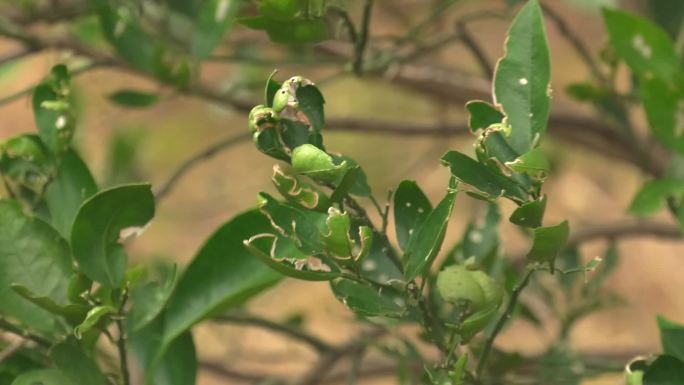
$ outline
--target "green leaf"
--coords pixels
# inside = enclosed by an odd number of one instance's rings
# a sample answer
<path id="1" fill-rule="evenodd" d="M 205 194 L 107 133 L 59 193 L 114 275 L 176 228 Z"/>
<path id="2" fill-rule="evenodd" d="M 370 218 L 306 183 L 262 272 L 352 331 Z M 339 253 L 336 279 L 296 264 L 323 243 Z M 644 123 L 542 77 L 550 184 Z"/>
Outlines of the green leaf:
<path id="1" fill-rule="evenodd" d="M 364 278 L 370 281 L 385 284 L 392 281 L 398 281 L 403 280 L 403 274 L 400 270 L 400 267 L 388 256 L 388 252 L 391 252 L 383 241 L 380 234 L 374 234 L 375 240 L 371 242 L 369 254 L 364 259 L 361 265 L 360 275 Z"/>
<path id="2" fill-rule="evenodd" d="M 647 0 L 649 10 L 652 17 L 657 23 L 665 29 L 672 38 L 676 38 L 680 30 L 684 17 L 684 2 L 665 0 Z"/>
<path id="3" fill-rule="evenodd" d="M 91 172 L 75 150 L 69 149 L 62 155 L 60 164 L 52 180 L 48 185 L 44 195 L 44 199 L 50 213 L 51 223 L 60 233 L 65 239 L 69 239 L 73 221 L 82 203 L 97 192 L 97 187 Z"/>
<path id="4" fill-rule="evenodd" d="M 259 5 L 259 10 L 261 14 L 274 19 L 286 21 L 297 18 L 303 14 L 306 9 L 306 3 L 309 1 L 303 0 L 263 0 Z"/>
<path id="5" fill-rule="evenodd" d="M 281 276 L 252 256 L 242 242 L 256 233 L 273 231 L 270 222 L 257 211 L 252 210 L 238 215 L 217 230 L 204 244 L 181 277 L 174 293 L 168 303 L 164 318 L 164 345 L 165 347 L 195 324 L 208 317 L 240 304 L 278 282 Z"/>
<path id="6" fill-rule="evenodd" d="M 670 38 L 662 28 L 644 19 L 620 10 L 610 9 L 604 9 L 603 14 L 611 44 L 617 53 L 637 76 L 642 77 L 653 76 L 670 82 L 679 71 L 679 61 L 672 42 Z"/>
<path id="7" fill-rule="evenodd" d="M 406 302 L 402 295 L 398 292 L 385 287 L 380 289 L 354 281 L 347 279 L 337 279 L 330 282 L 332 291 L 339 300 L 349 308 L 356 313 L 365 316 L 371 316 L 394 317 L 398 318 L 403 316 L 406 312 Z"/>
<path id="8" fill-rule="evenodd" d="M 629 213 L 636 216 L 649 216 L 658 212 L 663 206 L 667 197 L 671 196 L 678 197 L 684 195 L 684 181 L 666 178 L 647 182 L 642 187 L 637 193 L 630 204 L 628 210 Z"/>
<path id="9" fill-rule="evenodd" d="M 314 130 L 314 132 L 320 132 L 325 126 L 325 119 L 324 108 L 325 100 L 319 89 L 313 85 L 304 85 L 296 89 L 296 97 L 298 101 L 298 109 L 306 115 L 311 126 Z"/>
<path id="10" fill-rule="evenodd" d="M 11 289 L 12 284 L 21 285 L 39 297 L 47 297 L 59 304 L 67 304 L 67 288 L 71 271 L 71 262 L 68 245 L 53 228 L 38 218 L 27 216 L 18 203 L 10 201 L 0 201 L 0 304 L 0 313 L 13 317 L 30 327 L 43 331 L 54 330 L 55 320 L 48 312 L 23 299 Z"/>
<path id="11" fill-rule="evenodd" d="M 300 174 L 311 178 L 320 183 L 328 183 L 343 178 L 348 169 L 348 165 L 344 160 L 340 163 L 336 163 L 332 157 L 324 151 L 317 147 L 311 144 L 304 144 L 295 148 L 292 153 L 292 166 L 295 171 Z"/>
<path id="12" fill-rule="evenodd" d="M 37 86 L 33 92 L 32 103 L 35 122 L 40 138 L 52 152 L 58 154 L 68 149 L 71 139 L 73 135 L 75 126 L 73 114 L 69 106 L 69 102 L 64 99 L 64 96 L 58 94 L 53 86 L 49 82 L 44 82 Z M 54 103 L 60 107 L 52 107 Z"/>
<path id="13" fill-rule="evenodd" d="M 182 14 L 186 15 L 190 17 L 194 17 L 199 10 L 203 0 L 165 0 L 165 3 L 173 10 Z"/>
<path id="14" fill-rule="evenodd" d="M 520 202 L 524 202 L 527 198 L 527 193 L 519 186 L 502 174 L 496 173 L 489 168 L 469 157 L 456 151 L 448 151 L 441 159 L 442 164 L 449 167 L 453 176 L 464 183 L 469 185 L 486 194 L 491 198 L 495 198 L 503 195 Z"/>
<path id="15" fill-rule="evenodd" d="M 368 183 L 367 176 L 363 169 L 358 164 L 356 161 L 349 157 L 344 155 L 334 155 L 333 153 L 332 157 L 335 164 L 343 164 L 346 162 L 348 169 L 358 168 L 357 174 L 355 178 L 354 183 L 349 189 L 350 194 L 363 197 L 369 197 L 373 194 Z M 340 177 L 335 183 L 338 187 L 342 185 L 343 178 L 347 176 L 346 172 L 344 177 Z"/>
<path id="16" fill-rule="evenodd" d="M 497 204 L 489 203 L 487 211 L 484 220 L 476 220 L 469 223 L 463 235 L 461 243 L 461 248 L 464 260 L 474 257 L 477 264 L 481 266 L 485 271 L 490 272 L 495 268 L 496 256 L 499 244 L 499 234 L 500 212 Z"/>
<path id="17" fill-rule="evenodd" d="M 336 185 L 335 189 L 330 197 L 330 202 L 336 203 L 340 204 L 351 192 L 357 185 L 357 181 L 362 173 L 362 169 L 358 166 L 354 166 L 348 168 L 346 172 Z"/>
<path id="18" fill-rule="evenodd" d="M 541 226 L 545 211 L 547 201 L 546 196 L 541 197 L 543 198 L 525 203 L 517 208 L 516 209 L 509 218 L 510 222 L 520 226 L 532 228 L 536 228 Z"/>
<path id="19" fill-rule="evenodd" d="M 97 0 L 98 12 L 103 33 L 109 42 L 123 59 L 137 68 L 149 73 L 156 73 L 155 58 L 164 48 L 160 43 L 154 41 L 140 26 L 135 19 L 130 9 L 123 6 L 114 8 L 108 0 Z"/>
<path id="20" fill-rule="evenodd" d="M 24 286 L 15 283 L 9 286 L 19 295 L 43 309 L 55 315 L 60 316 L 67 320 L 71 325 L 75 325 L 81 322 L 84 318 L 88 310 L 87 306 L 79 304 L 58 304 L 51 298 L 47 296 L 41 296 L 34 293 Z"/>
<path id="21" fill-rule="evenodd" d="M 287 276 L 299 279 L 313 281 L 326 281 L 340 276 L 339 268 L 322 254 L 313 255 L 307 254 L 298 249 L 292 239 L 270 233 L 261 233 L 253 236 L 245 241 L 245 246 L 254 256 L 273 269 Z M 270 232 L 275 232 L 273 228 Z"/>
<path id="22" fill-rule="evenodd" d="M 511 169 L 516 172 L 529 174 L 532 176 L 540 175 L 545 176 L 550 170 L 550 166 L 549 162 L 541 148 L 535 148 L 517 158 L 513 161 L 504 163 Z"/>
<path id="23" fill-rule="evenodd" d="M 37 135 L 22 134 L 10 138 L 0 143 L 0 173 L 4 182 L 4 186 L 8 193 L 12 193 L 17 200 L 29 206 L 33 206 L 40 200 L 54 170 L 54 165 L 48 150 Z"/>
<path id="24" fill-rule="evenodd" d="M 265 92 L 265 103 L 267 107 L 272 107 L 275 94 L 281 88 L 281 84 L 274 79 L 275 75 L 277 74 L 277 70 L 274 70 L 269 76 L 266 83 Z"/>
<path id="25" fill-rule="evenodd" d="M 17 377 L 12 383 L 12 385 L 75 385 L 66 376 L 56 369 L 41 369 L 39 370 L 35 370 L 24 373 Z"/>
<path id="26" fill-rule="evenodd" d="M 145 226 L 154 216 L 154 197 L 148 184 L 131 184 L 117 187 L 99 192 L 84 203 L 77 214 L 72 227 L 71 236 L 71 245 L 74 258 L 79 264 L 79 268 L 85 275 L 109 288 L 118 288 L 122 283 L 127 266 L 128 258 L 121 243 L 131 234 L 134 234 Z"/>
<path id="27" fill-rule="evenodd" d="M 324 18 L 303 19 L 283 21 L 270 18 L 264 16 L 251 17 L 239 19 L 240 23 L 249 28 L 259 30 L 265 30 L 271 40 L 276 43 L 285 44 L 311 44 L 320 42 L 329 38 L 328 29 Z"/>
<path id="28" fill-rule="evenodd" d="M 51 348 L 49 354 L 50 358 L 58 369 L 73 384 L 105 385 L 109 385 L 109 383 L 94 361 L 86 355 L 82 348 L 73 342 L 63 342 Z"/>
<path id="29" fill-rule="evenodd" d="M 458 359 L 454 365 L 453 370 L 450 374 L 450 376 L 453 382 L 453 385 L 465 385 L 465 379 L 467 371 L 468 353 L 464 351 Z"/>
<path id="30" fill-rule="evenodd" d="M 191 43 L 191 53 L 196 59 L 201 60 L 207 58 L 222 41 L 226 31 L 232 23 L 240 5 L 240 1 L 230 0 L 208 0 L 202 2 L 197 14 L 197 17 L 194 23 L 194 31 Z"/>
<path id="31" fill-rule="evenodd" d="M 582 294 L 586 297 L 594 297 L 596 294 L 617 267 L 619 262 L 619 251 L 616 242 L 612 241 L 608 246 L 602 258 L 596 258 L 585 267 L 588 271 L 595 270 L 595 271 L 592 277 L 582 289 Z M 590 266 L 595 260 L 596 266 Z"/>
<path id="32" fill-rule="evenodd" d="M 672 356 L 666 355 L 661 355 L 647 367 L 643 377 L 643 385 L 680 385 L 683 377 L 684 379 L 684 362 Z"/>
<path id="33" fill-rule="evenodd" d="M 437 286 L 440 296 L 446 301 L 455 304 L 466 301 L 470 311 L 465 318 L 461 317 L 458 322 L 449 323 L 448 326 L 455 328 L 466 341 L 487 326 L 496 314 L 503 298 L 504 290 L 497 282 L 482 271 L 470 269 L 462 265 L 452 265 L 441 271 L 437 277 Z"/>
<path id="34" fill-rule="evenodd" d="M 195 385 L 197 374 L 197 356 L 191 331 L 184 332 L 167 347 L 161 357 L 156 356 L 162 347 L 164 328 L 164 315 L 162 314 L 142 329 L 130 332 L 129 337 L 132 351 L 144 372 L 146 384 L 163 385 Z"/>
<path id="35" fill-rule="evenodd" d="M 432 206 L 429 200 L 420 188 L 415 181 L 403 180 L 399 185 L 394 195 L 394 211 L 395 227 L 398 244 L 402 250 L 406 250 L 409 244 L 415 229 L 419 229 L 432 210 Z"/>
<path id="36" fill-rule="evenodd" d="M 366 226 L 360 226 L 355 232 L 356 234 L 352 235 L 352 220 L 350 214 L 334 207 L 330 207 L 326 221 L 326 226 L 325 231 L 321 234 L 321 238 L 324 244 L 326 250 L 326 254 L 330 256 L 338 263 L 343 266 L 355 266 L 369 253 L 372 240 L 372 230 Z M 358 236 L 358 240 L 354 239 Z"/>
<path id="37" fill-rule="evenodd" d="M 640 97 L 644 108 L 651 131 L 655 137 L 661 143 L 667 148 L 680 154 L 684 154 L 684 117 L 682 117 L 684 112 L 684 107 L 681 96 L 667 81 L 656 78 L 646 78 L 642 80 L 640 90 Z"/>
<path id="38" fill-rule="evenodd" d="M 526 153 L 538 143 L 539 136 L 543 134 L 546 128 L 550 107 L 550 57 L 542 13 L 538 1 L 531 0 L 523 7 L 514 20 L 508 32 L 508 37 L 506 41 L 506 54 L 498 63 L 495 71 L 494 86 L 495 104 L 500 105 L 512 129 L 511 134 L 508 140 L 515 151 L 520 154 Z"/>
<path id="39" fill-rule="evenodd" d="M 109 100 L 121 106 L 131 108 L 145 108 L 154 105 L 159 99 L 157 94 L 136 90 L 122 89 L 113 93 L 108 96 Z"/>
<path id="40" fill-rule="evenodd" d="M 664 353 L 672 356 L 684 362 L 684 324 L 679 324 L 668 320 L 662 316 L 658 315 L 657 318 L 657 322 L 660 333 L 661 344 Z"/>
<path id="41" fill-rule="evenodd" d="M 89 311 L 81 324 L 75 327 L 74 332 L 75 336 L 80 339 L 86 333 L 94 327 L 104 317 L 116 313 L 117 309 L 111 306 L 96 306 Z"/>
<path id="42" fill-rule="evenodd" d="M 444 301 L 456 304 L 461 301 L 468 301 L 476 309 L 482 308 L 485 301 L 485 295 L 479 283 L 473 276 L 473 271 L 469 270 L 465 267 L 461 265 L 454 265 L 446 268 L 437 274 L 436 287 L 438 292 Z"/>
<path id="43" fill-rule="evenodd" d="M 483 101 L 475 100 L 466 103 L 466 108 L 469 113 L 468 125 L 472 133 L 476 133 L 479 129 L 485 129 L 491 126 L 492 124 L 501 123 L 504 117 L 504 115 L 492 105 Z"/>
<path id="44" fill-rule="evenodd" d="M 158 279 L 133 288 L 131 292 L 131 299 L 133 306 L 128 316 L 127 320 L 129 323 L 128 329 L 133 330 L 139 330 L 158 316 L 161 312 L 172 294 L 177 282 L 177 265 L 170 267 L 162 268 Z"/>
<path id="45" fill-rule="evenodd" d="M 304 254 L 310 255 L 319 254 L 324 251 L 324 247 L 321 237 L 325 230 L 325 225 L 326 215 L 322 213 L 298 208 L 279 201 L 268 194 L 260 192 L 258 208 L 269 219 L 274 227 L 265 233 L 271 233 L 277 230 L 281 234 L 291 239 Z"/>
<path id="46" fill-rule="evenodd" d="M 428 269 L 439 252 L 443 242 L 450 216 L 454 206 L 456 195 L 456 190 L 450 190 L 442 200 L 429 215 L 421 226 L 415 232 L 415 240 L 410 242 L 405 253 L 405 278 L 410 281 Z"/>
<path id="47" fill-rule="evenodd" d="M 273 170 L 274 171 L 271 179 L 274 185 L 281 195 L 290 203 L 303 208 L 318 211 L 325 211 L 330 205 L 330 199 L 323 193 L 309 184 L 302 181 L 287 170 L 278 165 L 274 165 Z M 358 168 L 348 170 L 348 173 L 358 169 Z"/>
<path id="48" fill-rule="evenodd" d="M 550 262 L 552 266 L 555 258 L 565 245 L 569 236 L 569 225 L 567 220 L 557 225 L 545 227 L 539 227 L 534 230 L 534 236 L 532 248 L 527 254 L 527 258 L 532 261 L 541 262 Z"/>

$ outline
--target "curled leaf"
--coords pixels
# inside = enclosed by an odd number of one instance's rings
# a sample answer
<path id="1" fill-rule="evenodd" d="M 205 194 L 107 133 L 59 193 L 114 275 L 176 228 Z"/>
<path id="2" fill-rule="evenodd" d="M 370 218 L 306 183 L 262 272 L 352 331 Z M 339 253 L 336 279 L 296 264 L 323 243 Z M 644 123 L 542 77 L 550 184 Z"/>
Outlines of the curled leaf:
<path id="1" fill-rule="evenodd" d="M 294 76 L 284 82 L 283 83 L 280 88 L 275 94 L 273 100 L 273 109 L 276 113 L 293 118 L 294 118 L 299 108 L 299 101 L 297 97 L 297 90 L 302 87 L 314 84 L 310 80 L 306 79 L 301 76 Z"/>
<path id="2" fill-rule="evenodd" d="M 441 271 L 437 278 L 437 288 L 440 295 L 445 301 L 455 304 L 465 301 L 469 304 L 469 309 L 466 317 L 461 320 L 457 325 L 449 325 L 456 329 L 464 339 L 468 340 L 475 334 L 484 328 L 497 313 L 503 299 L 503 290 L 497 282 L 482 271 L 470 270 L 466 267 L 461 265 L 452 265 Z"/>
<path id="3" fill-rule="evenodd" d="M 40 198 L 50 180 L 53 170 L 53 166 L 47 149 L 37 135 L 20 135 L 11 138 L 0 144 L 0 173 L 14 196 L 24 199 L 31 203 Z"/>
<path id="4" fill-rule="evenodd" d="M 340 178 L 346 173 L 348 166 L 346 161 L 343 161 L 339 164 L 335 164 L 332 157 L 324 151 L 313 145 L 309 144 L 304 144 L 294 149 L 292 156 L 292 165 L 294 170 L 300 174 L 311 178 L 320 183 L 328 183 L 333 182 Z"/>
<path id="5" fill-rule="evenodd" d="M 339 269 L 333 264 L 329 262 L 322 257 L 304 254 L 296 247 L 292 241 L 287 238 L 278 236 L 274 234 L 263 233 L 255 235 L 243 242 L 248 251 L 260 260 L 275 270 L 287 276 L 304 280 L 317 281 L 324 281 L 339 277 Z"/>
<path id="6" fill-rule="evenodd" d="M 287 172 L 279 165 L 274 165 L 273 170 L 272 182 L 283 197 L 290 202 L 304 208 L 320 211 L 324 210 L 330 205 L 330 201 L 326 195 L 307 184 L 302 182 L 294 175 Z"/>
<path id="7" fill-rule="evenodd" d="M 326 247 L 327 252 L 338 262 L 343 265 L 350 265 L 358 263 L 364 257 L 369 253 L 372 239 L 372 230 L 366 226 L 359 226 L 359 244 L 350 237 L 351 225 L 351 220 L 349 214 L 331 206 L 328 211 L 328 216 L 326 220 L 327 232 L 321 236 Z"/>
<path id="8" fill-rule="evenodd" d="M 86 316 L 84 321 L 79 325 L 74 328 L 74 334 L 77 338 L 81 338 L 83 334 L 87 332 L 95 326 L 104 317 L 116 313 L 116 309 L 111 306 L 96 306 L 89 311 Z"/>

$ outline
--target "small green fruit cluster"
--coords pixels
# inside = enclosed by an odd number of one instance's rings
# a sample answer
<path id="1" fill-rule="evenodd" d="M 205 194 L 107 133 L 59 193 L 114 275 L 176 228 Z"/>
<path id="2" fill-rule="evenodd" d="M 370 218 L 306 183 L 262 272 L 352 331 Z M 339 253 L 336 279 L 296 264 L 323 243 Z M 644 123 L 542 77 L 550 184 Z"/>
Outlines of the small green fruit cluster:
<path id="1" fill-rule="evenodd" d="M 484 328 L 495 315 L 503 300 L 503 289 L 495 280 L 482 271 L 470 269 L 462 265 L 454 265 L 446 268 L 438 274 L 436 285 L 438 291 L 443 300 L 449 303 L 455 304 L 468 303 L 468 309 L 460 323 L 448 325 L 458 331 L 464 339 L 468 339 Z"/>

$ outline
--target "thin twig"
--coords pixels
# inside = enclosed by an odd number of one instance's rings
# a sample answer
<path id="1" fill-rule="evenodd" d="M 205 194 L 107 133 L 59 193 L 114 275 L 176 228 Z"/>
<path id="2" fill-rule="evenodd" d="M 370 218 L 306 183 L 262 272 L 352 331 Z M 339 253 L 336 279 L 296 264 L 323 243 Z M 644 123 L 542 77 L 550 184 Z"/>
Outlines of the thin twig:
<path id="1" fill-rule="evenodd" d="M 511 294 L 504 312 L 499 318 L 492 331 L 487 337 L 481 354 L 478 361 L 476 372 L 477 378 L 480 378 L 486 364 L 490 352 L 496 338 L 512 315 L 513 311 L 514 311 L 521 293 L 528 284 L 535 271 L 535 268 L 529 268 L 520 282 L 516 285 Z"/>
<path id="2" fill-rule="evenodd" d="M 629 143 L 625 143 L 621 140 L 621 136 L 615 130 L 596 123 L 592 120 L 570 114 L 558 114 L 551 117 L 549 129 L 550 133 L 571 141 L 589 137 L 593 143 L 586 143 L 586 145 L 605 155 L 608 143 L 613 143 L 616 151 L 611 155 L 629 162 L 653 175 L 657 175 L 663 170 L 663 166 L 656 164 L 645 164 L 640 162 L 629 153 Z M 448 137 L 466 135 L 470 134 L 469 129 L 465 123 L 429 124 L 385 121 L 370 119 L 340 118 L 331 118 L 326 121 L 326 131 L 355 132 L 365 134 L 379 134 L 401 136 L 441 136 Z M 249 138 L 249 133 L 244 133 L 211 145 L 183 162 L 162 185 L 156 194 L 157 200 L 162 200 L 168 195 L 185 174 L 202 162 L 209 159 L 222 151 L 227 150 Z M 206 93 L 213 100 L 222 100 L 221 96 L 210 93 Z M 583 141 L 579 143 L 584 145 Z"/>
<path id="3" fill-rule="evenodd" d="M 318 338 L 299 329 L 263 318 L 255 316 L 243 314 L 226 314 L 213 318 L 215 322 L 237 324 L 248 326 L 260 327 L 286 336 L 304 343 L 308 345 L 316 351 L 320 353 L 324 353 L 333 350 L 332 346 Z"/>
<path id="4" fill-rule="evenodd" d="M 1 351 L 0 352 L 0 364 L 1 364 L 5 361 L 10 358 L 17 352 L 26 344 L 26 340 L 22 339 L 17 339 L 11 343 L 7 348 Z"/>
<path id="5" fill-rule="evenodd" d="M 605 238 L 612 239 L 636 237 L 654 237 L 666 239 L 680 240 L 684 239 L 681 231 L 678 226 L 670 224 L 664 223 L 643 221 L 634 223 L 626 223 L 620 222 L 582 226 L 580 230 L 571 234 L 566 247 L 576 246 L 583 243 L 597 239 Z"/>
<path id="6" fill-rule="evenodd" d="M 596 240 L 603 239 L 621 240 L 626 238 L 645 237 L 652 237 L 677 241 L 684 240 L 682 233 L 678 226 L 666 223 L 646 221 L 627 223 L 623 221 L 599 224 L 584 224 L 580 229 L 571 234 L 565 248 L 570 248 L 579 246 L 584 243 Z M 522 251 L 511 256 L 511 260 L 520 267 L 525 266 L 527 251 Z"/>
<path id="7" fill-rule="evenodd" d="M 386 333 L 386 329 L 376 329 L 367 333 L 363 333 L 360 337 L 330 351 L 322 356 L 315 365 L 300 378 L 293 383 L 293 385 L 314 385 L 322 382 L 326 376 L 339 360 L 348 355 L 357 354 L 361 351 L 365 350 L 367 345 L 374 342 L 378 338 L 383 337 Z"/>
<path id="8" fill-rule="evenodd" d="M 0 59 L 0 66 L 10 62 L 24 58 L 40 50 L 33 48 L 28 48 L 24 47 L 14 52 L 4 55 Z"/>
<path id="9" fill-rule="evenodd" d="M 47 6 L 37 10 L 33 10 L 27 13 L 24 13 L 11 16 L 11 20 L 18 25 L 29 25 L 40 22 L 47 23 L 51 23 L 66 22 L 81 17 L 85 16 L 92 12 L 96 8 L 87 0 L 86 1 L 74 2 L 69 2 L 59 7 Z"/>
<path id="10" fill-rule="evenodd" d="M 171 175 L 161 186 L 155 195 L 156 200 L 159 201 L 165 198 L 172 190 L 185 173 L 186 173 L 196 165 L 201 162 L 209 159 L 222 151 L 240 143 L 247 141 L 252 136 L 248 133 L 244 133 L 228 138 L 216 143 L 185 160 Z"/>
<path id="11" fill-rule="evenodd" d="M 35 334 L 12 323 L 0 317 L 0 329 L 28 340 L 35 342 L 39 345 L 43 347 L 48 348 L 52 345 L 51 341 L 39 335 Z"/>
<path id="12" fill-rule="evenodd" d="M 374 0 L 366 0 L 364 7 L 361 25 L 361 29 L 356 42 L 353 69 L 357 75 L 361 75 L 363 68 L 363 59 L 369 36 L 370 23 L 371 19 Z"/>
<path id="13" fill-rule="evenodd" d="M 356 45 L 358 41 L 358 35 L 355 27 L 348 13 L 343 9 L 334 6 L 330 8 L 330 11 L 339 16 L 342 23 L 347 30 L 348 35 L 349 39 L 352 44 Z"/>
<path id="14" fill-rule="evenodd" d="M 589 50 L 578 36 L 569 26 L 560 14 L 559 14 L 552 8 L 545 4 L 541 4 L 543 11 L 556 26 L 558 30 L 566 39 L 570 43 L 589 69 L 594 77 L 602 84 L 606 84 L 607 80 Z"/>
<path id="15" fill-rule="evenodd" d="M 562 115 L 555 112 L 550 118 L 550 128 L 566 138 L 604 154 L 629 161 L 655 177 L 663 174 L 666 162 L 657 158 L 656 154 L 650 154 L 646 157 L 635 156 L 634 144 L 626 141 L 624 135 L 605 122 L 573 113 Z M 401 68 L 393 72 L 390 78 L 398 84 L 431 95 L 443 97 L 453 102 L 464 99 L 486 99 L 490 87 L 487 82 L 457 75 L 451 70 L 440 71 L 435 67 L 428 68 L 401 64 Z M 43 49 L 50 48 L 62 48 L 71 50 L 80 55 L 91 58 L 99 66 L 107 65 L 145 77 L 153 77 L 153 75 L 136 69 L 119 59 L 114 58 L 74 41 L 44 41 L 37 38 L 24 36 L 22 41 L 27 41 L 27 47 L 36 46 Z M 202 84 L 195 84 L 179 90 L 181 92 L 223 105 L 227 105 L 241 112 L 248 112 L 255 104 L 251 101 L 239 100 L 218 92 Z M 404 135 L 453 135 L 458 133 L 444 130 L 425 130 L 417 131 L 415 125 L 410 130 L 402 131 L 386 127 L 389 123 L 383 127 L 354 127 L 355 121 L 328 121 L 328 129 L 344 123 L 347 130 L 360 129 L 364 131 L 383 133 L 394 133 Z M 19 98 L 32 92 L 30 88 L 0 100 L 0 104 Z M 386 76 L 385 70 L 371 73 L 377 76 Z M 327 54 L 340 55 L 333 50 L 324 50 Z M 425 128 L 419 125 L 418 129 Z"/>
<path id="16" fill-rule="evenodd" d="M 366 347 L 365 346 L 354 354 L 351 367 L 349 371 L 347 381 L 347 385 L 356 385 L 358 379 L 365 355 L 366 351 Z"/>
<path id="17" fill-rule="evenodd" d="M 13 93 L 0 98 L 0 106 L 12 103 L 25 97 L 31 95 L 36 86 L 37 85 L 31 85 Z M 108 65 L 108 63 L 100 62 L 93 62 L 77 68 L 71 70 L 71 76 L 74 77 L 85 73 L 96 68 L 102 67 Z"/>
<path id="18" fill-rule="evenodd" d="M 481 69 L 484 75 L 488 78 L 492 76 L 494 72 L 494 68 L 486 56 L 485 52 L 482 48 L 475 40 L 468 30 L 465 22 L 457 22 L 457 27 L 460 39 L 464 44 L 471 52 L 475 58 Z"/>
<path id="19" fill-rule="evenodd" d="M 128 365 L 127 348 L 126 344 L 127 338 L 125 331 L 124 320 L 125 316 L 124 309 L 128 299 L 128 293 L 127 289 L 124 289 L 122 296 L 121 302 L 118 309 L 116 321 L 115 321 L 119 334 L 117 342 L 117 348 L 119 357 L 120 369 L 123 385 L 130 385 L 130 374 Z"/>

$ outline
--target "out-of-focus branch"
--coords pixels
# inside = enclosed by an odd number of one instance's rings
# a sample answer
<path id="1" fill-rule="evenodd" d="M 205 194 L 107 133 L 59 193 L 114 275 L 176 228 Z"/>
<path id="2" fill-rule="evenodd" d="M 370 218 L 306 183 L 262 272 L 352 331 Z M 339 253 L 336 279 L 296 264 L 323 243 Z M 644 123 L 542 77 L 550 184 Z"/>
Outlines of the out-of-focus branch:
<path id="1" fill-rule="evenodd" d="M 287 380 L 283 378 L 279 378 L 258 373 L 240 371 L 232 368 L 228 368 L 219 363 L 211 362 L 199 362 L 200 368 L 216 375 L 235 381 L 247 383 L 254 383 L 287 384 Z M 383 364 L 361 369 L 356 377 L 360 380 L 368 380 L 373 378 L 391 376 L 396 374 L 397 368 L 394 364 Z M 334 372 L 327 379 L 317 382 L 321 384 L 332 384 L 347 383 L 348 377 L 346 372 Z M 420 373 L 423 369 L 417 366 L 411 369 L 416 373 Z"/>
<path id="2" fill-rule="evenodd" d="M 297 380 L 293 382 L 293 385 L 313 385 L 324 382 L 326 376 L 336 364 L 341 359 L 346 356 L 353 355 L 365 350 L 369 343 L 371 343 L 386 334 L 386 329 L 376 329 L 370 332 L 364 333 L 357 339 L 352 340 L 344 344 L 321 356 L 315 365 L 310 368 L 304 375 Z"/>
<path id="3" fill-rule="evenodd" d="M 592 117 L 575 113 L 554 112 L 550 118 L 550 132 L 566 139 L 610 156 L 626 160 L 652 175 L 662 175 L 665 162 L 652 153 L 646 154 L 633 147 L 636 145 L 610 124 Z M 451 103 L 457 103 L 475 99 L 489 99 L 491 85 L 488 81 L 461 74 L 451 69 L 443 69 L 432 66 L 419 66 L 408 63 L 384 70 L 372 71 L 372 75 L 389 79 L 394 83 Z M 30 49 L 42 49 L 57 48 L 70 50 L 77 54 L 91 59 L 98 66 L 106 65 L 142 76 L 154 79 L 153 75 L 132 67 L 118 58 L 114 58 L 98 50 L 72 40 L 50 41 L 39 37 L 22 34 L 16 38 Z M 354 130 L 366 133 L 372 132 L 402 135 L 462 135 L 466 130 L 451 130 L 440 126 L 410 125 L 385 122 L 367 122 L 361 125 L 358 121 L 344 120 L 340 121 L 330 120 L 327 129 Z M 178 91 L 220 104 L 229 106 L 241 112 L 248 112 L 255 103 L 251 101 L 237 99 L 230 95 L 219 92 L 201 83 L 196 83 Z M 17 99 L 30 93 L 30 89 L 26 89 L 0 100 L 0 104 Z M 344 55 L 331 50 L 325 50 L 328 55 Z"/>
<path id="4" fill-rule="evenodd" d="M 622 222 L 589 225 L 583 226 L 571 235 L 566 246 L 571 247 L 577 246 L 583 243 L 598 239 L 617 239 L 639 237 L 652 237 L 664 239 L 681 240 L 683 239 L 681 230 L 676 226 L 667 223 L 651 222 L 644 222 L 628 223 Z"/>
<path id="5" fill-rule="evenodd" d="M 26 57 L 38 51 L 37 49 L 27 48 L 22 48 L 14 52 L 10 53 L 2 56 L 0 56 L 0 65 L 15 61 Z"/>
<path id="6" fill-rule="evenodd" d="M 684 240 L 681 230 L 677 226 L 665 223 L 645 221 L 628 223 L 624 221 L 620 221 L 612 223 L 592 224 L 582 225 L 579 230 L 572 232 L 565 248 L 577 247 L 587 242 L 603 239 L 621 240 L 640 237 L 645 238 L 649 237 L 676 241 L 680 241 Z M 512 255 L 511 260 L 520 267 L 524 267 L 527 251 Z"/>
<path id="7" fill-rule="evenodd" d="M 47 23 L 51 23 L 66 22 L 86 15 L 93 11 L 93 1 L 86 0 L 84 1 L 77 1 L 61 3 L 57 6 L 51 5 L 27 12 L 22 12 L 12 15 L 8 17 L 15 23 L 19 25 L 29 25 L 40 22 Z"/>
<path id="8" fill-rule="evenodd" d="M 18 100 L 31 94 L 35 87 L 35 85 L 31 85 L 13 93 L 0 98 L 0 106 L 11 103 Z M 71 76 L 77 76 L 86 73 L 94 69 L 108 66 L 110 64 L 107 62 L 92 62 L 77 68 L 71 69 Z"/>
<path id="9" fill-rule="evenodd" d="M 47 339 L 39 335 L 31 333 L 24 329 L 19 327 L 8 321 L 0 317 L 0 330 L 7 332 L 28 340 L 32 341 L 45 348 L 49 348 L 51 346 L 51 342 Z"/>
<path id="10" fill-rule="evenodd" d="M 512 314 L 517 304 L 519 296 L 528 284 L 535 271 L 534 269 L 528 269 L 524 276 L 516 285 L 513 289 L 509 298 L 504 312 L 497 321 L 491 332 L 487 336 L 482 352 L 479 357 L 476 369 L 476 374 L 478 379 L 481 379 L 481 376 L 486 366 L 486 363 L 494 342 L 506 323 L 512 318 Z"/>
<path id="11" fill-rule="evenodd" d="M 357 75 L 361 75 L 363 68 L 363 61 L 366 48 L 369 39 L 370 25 L 374 0 L 366 0 L 364 5 L 362 18 L 360 31 L 355 43 L 355 52 L 353 64 L 353 70 Z"/>
<path id="12" fill-rule="evenodd" d="M 543 11 L 554 24 L 558 30 L 563 36 L 572 46 L 580 57 L 583 60 L 595 79 L 604 84 L 608 81 L 601 71 L 598 64 L 586 46 L 579 37 L 569 26 L 560 14 L 546 4 L 541 4 Z"/>
<path id="13" fill-rule="evenodd" d="M 334 347 L 323 341 L 299 329 L 263 318 L 244 314 L 227 314 L 212 319 L 217 322 L 223 323 L 245 325 L 259 327 L 281 334 L 290 338 L 304 343 L 308 345 L 319 353 L 324 354 L 335 349 Z"/>
<path id="14" fill-rule="evenodd" d="M 0 352 L 0 364 L 3 364 L 2 363 L 10 358 L 17 352 L 26 344 L 26 340 L 20 339 L 16 339 L 18 340 L 13 341 L 10 345 Z"/>
<path id="15" fill-rule="evenodd" d="M 461 40 L 464 44 L 471 52 L 478 63 L 485 77 L 491 77 L 494 72 L 494 69 L 481 46 L 477 43 L 472 35 L 468 30 L 467 26 L 465 22 L 462 21 L 457 23 L 457 27 L 459 34 Z"/>
<path id="16" fill-rule="evenodd" d="M 155 195 L 155 200 L 160 201 L 166 197 L 172 190 L 184 174 L 188 172 L 196 165 L 211 158 L 222 151 L 234 146 L 249 139 L 250 135 L 247 131 L 245 133 L 225 139 L 214 144 L 192 156 L 180 164 L 180 165 L 161 186 Z"/>

